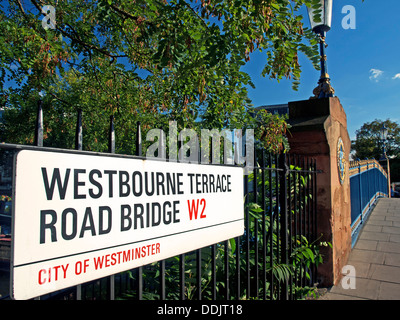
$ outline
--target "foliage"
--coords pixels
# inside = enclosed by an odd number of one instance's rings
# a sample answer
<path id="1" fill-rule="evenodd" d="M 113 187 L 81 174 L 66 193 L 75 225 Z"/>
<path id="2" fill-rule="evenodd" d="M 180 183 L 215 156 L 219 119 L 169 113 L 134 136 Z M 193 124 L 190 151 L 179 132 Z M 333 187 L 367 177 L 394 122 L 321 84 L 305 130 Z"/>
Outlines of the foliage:
<path id="1" fill-rule="evenodd" d="M 4 201 L 9 202 L 13 199 L 9 196 L 5 195 L 4 195 L 0 195 L 0 201 Z"/>
<path id="2" fill-rule="evenodd" d="M 239 128 L 257 126 L 249 112 L 251 102 L 247 95 L 247 86 L 253 86 L 249 75 L 241 70 L 256 49 L 265 53 L 265 64 L 262 75 L 275 79 L 292 78 L 295 89 L 300 78 L 299 54 L 304 53 L 318 69 L 318 50 L 316 37 L 309 28 L 305 28 L 298 12 L 302 4 L 311 5 L 316 0 L 274 0 L 264 1 L 198 0 L 194 1 L 172 0 L 106 0 L 66 1 L 51 0 L 9 1 L 0 3 L 0 59 L 1 103 L 6 109 L 6 125 L 3 129 L 1 140 L 16 143 L 32 143 L 37 100 L 42 97 L 45 116 L 44 144 L 48 146 L 71 147 L 76 110 L 82 108 L 84 116 L 84 149 L 102 151 L 106 150 L 106 135 L 109 116 L 114 115 L 117 129 L 117 153 L 133 153 L 134 126 L 138 120 L 142 123 L 145 135 L 148 128 L 165 128 L 171 119 L 177 121 L 179 128 L 200 126 L 204 128 Z M 42 26 L 43 15 L 40 11 L 45 4 L 56 8 L 56 28 L 45 30 Z M 285 129 L 280 120 L 270 117 L 266 127 L 283 135 Z"/>
<path id="3" fill-rule="evenodd" d="M 400 157 L 400 128 L 399 124 L 388 119 L 384 121 L 376 119 L 374 121 L 363 124 L 361 128 L 356 131 L 356 139 L 352 143 L 352 148 L 355 152 L 355 158 L 358 158 L 362 160 L 368 158 L 373 158 L 378 160 L 382 157 L 383 151 L 383 142 L 381 136 L 381 131 L 383 123 L 388 130 L 388 136 L 385 144 L 388 157 Z"/>
<path id="4" fill-rule="evenodd" d="M 279 246 L 279 242 L 282 241 L 282 233 L 280 221 L 281 218 L 280 205 L 277 201 L 276 189 L 280 187 L 279 182 L 273 177 L 271 173 L 264 172 L 265 178 L 264 186 L 261 177 L 257 177 L 257 189 L 264 188 L 269 192 L 265 199 L 265 204 L 268 212 L 265 212 L 259 204 L 263 202 L 262 193 L 258 192 L 258 199 L 254 199 L 249 205 L 249 213 L 254 218 L 254 222 L 249 226 L 253 234 L 255 234 L 254 228 L 258 228 L 257 233 L 260 237 L 258 241 L 262 241 L 263 228 L 268 231 L 267 238 L 272 236 L 272 256 L 271 253 L 271 247 L 267 249 L 266 263 L 267 271 L 272 273 L 276 283 L 268 283 L 267 288 L 270 288 L 269 294 L 273 293 L 273 298 L 276 299 L 281 286 L 291 279 L 295 285 L 291 288 L 291 293 L 295 299 L 300 299 L 314 291 L 314 284 L 310 283 L 311 279 L 310 272 L 314 266 L 316 267 L 323 262 L 323 258 L 320 252 L 321 247 L 331 246 L 330 244 L 322 241 L 313 234 L 310 229 L 306 231 L 305 222 L 299 223 L 301 212 L 305 212 L 312 199 L 312 194 L 306 192 L 307 185 L 311 178 L 311 174 L 301 173 L 302 168 L 290 164 L 289 168 L 291 178 L 288 187 L 289 196 L 288 194 L 290 213 L 286 233 L 289 238 L 290 248 L 288 248 L 288 263 L 283 263 L 280 256 L 281 252 Z M 311 238 L 306 238 L 306 233 L 311 234 Z M 254 175 L 250 175 L 250 180 L 254 180 Z M 265 227 L 263 220 L 263 215 L 265 215 Z M 276 167 L 273 163 L 270 167 L 274 168 Z"/>
<path id="5" fill-rule="evenodd" d="M 248 227 L 242 237 L 216 244 L 214 253 L 212 247 L 201 248 L 201 293 L 203 299 L 212 299 L 213 282 L 212 275 L 215 270 L 216 288 L 217 299 L 226 299 L 226 259 L 228 260 L 229 280 L 229 299 L 257 299 L 263 297 L 265 291 L 266 299 L 278 299 L 279 290 L 284 290 L 283 284 L 291 280 L 295 285 L 290 287 L 291 293 L 295 299 L 301 299 L 309 295 L 315 294 L 315 288 L 310 275 L 311 270 L 323 262 L 320 248 L 331 245 L 318 239 L 311 240 L 299 231 L 290 235 L 289 227 L 286 231 L 291 238 L 291 249 L 289 250 L 288 263 L 283 263 L 280 257 L 282 249 L 280 245 L 282 233 L 280 229 L 278 204 L 275 195 L 266 195 L 266 212 L 259 204 L 262 199 L 259 192 L 260 197 L 249 202 L 246 206 L 249 214 Z M 179 264 L 182 255 L 165 260 L 165 277 L 166 299 L 180 300 L 180 268 Z M 143 267 L 143 299 L 160 299 L 160 261 L 147 266 Z M 185 268 L 185 298 L 191 300 L 197 298 L 199 288 L 197 282 L 197 251 L 184 254 Z M 310 178 L 310 174 L 300 174 L 301 168 L 292 165 L 289 169 L 294 172 L 290 187 L 292 199 L 299 196 L 300 188 L 304 191 Z M 257 178 L 258 187 L 275 190 L 277 186 L 275 179 L 268 179 L 269 172 L 265 171 L 265 185 Z M 305 194 L 304 199 L 299 203 L 298 210 L 292 210 L 290 220 L 295 222 L 294 218 L 311 199 L 311 194 Z M 134 289 L 124 293 L 121 298 L 126 299 L 137 298 L 137 293 Z M 239 298 L 237 294 L 238 279 L 237 274 L 238 266 L 237 259 L 239 254 L 240 294 Z M 255 282 L 256 266 L 258 267 L 259 277 L 257 287 Z M 135 272 L 129 271 L 132 280 L 137 281 L 137 276 Z M 250 276 L 251 292 L 247 292 L 247 280 Z M 266 244 L 265 264 L 264 266 L 263 240 Z M 253 181 L 255 175 L 249 175 L 249 182 Z M 265 267 L 266 283 L 262 274 Z M 215 260 L 215 269 L 213 265 L 213 256 Z"/>

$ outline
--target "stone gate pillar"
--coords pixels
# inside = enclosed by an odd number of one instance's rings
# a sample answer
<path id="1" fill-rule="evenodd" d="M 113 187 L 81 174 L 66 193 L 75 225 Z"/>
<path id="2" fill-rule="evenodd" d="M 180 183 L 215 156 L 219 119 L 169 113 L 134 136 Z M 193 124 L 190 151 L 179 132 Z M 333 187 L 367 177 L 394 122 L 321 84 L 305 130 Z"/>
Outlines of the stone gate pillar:
<path id="1" fill-rule="evenodd" d="M 351 249 L 351 219 L 349 169 L 349 156 L 351 144 L 347 129 L 347 117 L 337 96 L 332 98 L 314 99 L 289 103 L 289 122 L 292 126 L 288 135 L 291 152 L 297 154 L 311 156 L 317 160 L 317 169 L 323 171 L 317 175 L 317 236 L 323 234 L 321 241 L 328 241 L 332 244 L 332 248 L 326 248 L 321 251 L 324 256 L 324 263 L 318 269 L 318 279 L 321 286 L 329 286 L 337 284 L 341 277 L 341 270 L 346 263 Z"/>

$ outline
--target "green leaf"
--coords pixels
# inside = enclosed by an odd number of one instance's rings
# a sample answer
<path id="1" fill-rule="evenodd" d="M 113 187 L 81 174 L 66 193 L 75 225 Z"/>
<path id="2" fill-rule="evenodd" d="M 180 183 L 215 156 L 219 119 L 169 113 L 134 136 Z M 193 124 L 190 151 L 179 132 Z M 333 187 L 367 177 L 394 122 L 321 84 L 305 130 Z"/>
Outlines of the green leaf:
<path id="1" fill-rule="evenodd" d="M 279 5 L 275 3 L 271 3 L 270 5 L 272 5 L 270 6 L 277 10 L 280 10 L 280 6 Z"/>
<path id="2" fill-rule="evenodd" d="M 234 240 L 233 238 L 229 240 L 230 245 L 231 249 L 231 251 L 233 254 L 236 250 L 236 243 L 235 238 Z"/>

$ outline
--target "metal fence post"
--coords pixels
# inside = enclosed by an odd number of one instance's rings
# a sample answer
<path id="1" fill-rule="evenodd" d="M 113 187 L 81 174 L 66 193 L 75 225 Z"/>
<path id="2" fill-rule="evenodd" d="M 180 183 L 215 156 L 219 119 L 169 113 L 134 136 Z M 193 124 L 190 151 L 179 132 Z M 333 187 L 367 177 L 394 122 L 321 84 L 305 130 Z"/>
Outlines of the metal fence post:
<path id="1" fill-rule="evenodd" d="M 293 248 L 293 241 L 292 236 L 293 232 L 292 215 L 292 190 L 291 192 L 292 184 L 292 179 L 291 158 L 289 154 L 287 157 L 287 167 L 288 171 L 287 178 L 287 187 L 288 193 L 287 198 L 287 202 L 288 222 L 289 242 L 288 244 L 289 256 L 291 255 Z M 293 276 L 294 275 L 290 274 L 288 286 L 289 290 L 289 300 L 293 300 L 293 292 L 291 289 L 293 286 Z"/>
<path id="2" fill-rule="evenodd" d="M 179 265 L 180 283 L 180 298 L 181 300 L 185 300 L 185 254 L 181 254 L 179 260 Z"/>
<path id="3" fill-rule="evenodd" d="M 258 219 L 254 218 L 254 255 L 255 255 L 254 259 L 255 263 L 254 280 L 255 280 L 254 285 L 253 291 L 257 299 L 259 296 L 259 269 L 258 260 L 259 256 L 258 251 Z M 253 171 L 253 199 L 254 203 L 258 203 L 258 194 L 257 190 L 258 186 L 257 179 L 257 171 L 259 170 L 259 166 L 255 165 Z M 254 159 L 257 159 L 257 151 L 255 147 L 254 150 Z"/>
<path id="4" fill-rule="evenodd" d="M 267 257 L 267 248 L 266 225 L 266 217 L 267 213 L 266 206 L 266 195 L 265 191 L 266 185 L 265 175 L 266 171 L 265 160 L 265 151 L 263 147 L 261 154 L 262 159 L 261 160 L 261 182 L 262 190 L 261 188 L 262 206 L 263 213 L 262 218 L 262 246 L 263 244 L 262 252 L 263 260 L 262 258 L 263 264 L 262 270 L 263 278 L 262 277 L 263 284 L 263 299 L 266 300 L 266 295 L 267 273 L 266 269 Z"/>
<path id="5" fill-rule="evenodd" d="M 80 108 L 78 111 L 76 126 L 75 145 L 75 149 L 78 150 L 82 150 L 82 143 L 83 139 L 82 134 L 83 136 L 82 127 L 82 111 Z M 82 285 L 77 285 L 76 290 L 76 299 L 78 300 L 82 300 Z"/>
<path id="6" fill-rule="evenodd" d="M 115 153 L 115 137 L 114 122 L 114 118 L 112 114 L 110 117 L 109 142 L 108 140 L 108 152 L 111 153 Z M 108 296 L 110 300 L 115 300 L 115 275 L 112 275 L 108 277 L 108 290 L 109 288 Z"/>
<path id="7" fill-rule="evenodd" d="M 288 196 L 287 191 L 287 183 L 288 167 L 286 163 L 286 154 L 284 153 L 279 156 L 279 169 L 282 169 L 279 181 L 280 187 L 280 195 L 279 199 L 280 213 L 280 235 L 281 240 L 280 242 L 281 246 L 280 251 L 280 263 L 287 265 L 288 263 L 288 207 L 287 200 Z M 288 300 L 288 282 L 286 278 L 280 291 L 280 299 Z"/>
<path id="8" fill-rule="evenodd" d="M 43 115 L 42 100 L 40 100 L 38 101 L 37 112 L 37 116 L 35 132 L 35 139 L 34 144 L 39 147 L 42 147 L 43 145 Z"/>
<path id="9" fill-rule="evenodd" d="M 250 237 L 249 232 L 250 228 L 249 215 L 249 201 L 248 180 L 248 176 L 246 175 L 245 174 L 244 181 L 245 204 L 245 226 L 246 254 L 246 298 L 248 299 L 250 296 Z"/>
<path id="10" fill-rule="evenodd" d="M 82 128 L 82 110 L 80 109 L 79 108 L 78 113 L 76 126 L 75 145 L 75 149 L 78 150 L 82 150 L 83 133 Z"/>
<path id="11" fill-rule="evenodd" d="M 317 241 L 317 222 L 318 224 L 317 217 L 317 196 L 318 192 L 317 185 L 317 164 L 316 159 L 314 159 L 312 168 L 313 172 L 313 200 L 313 241 Z M 313 283 L 317 283 L 317 272 L 318 268 L 315 264 L 313 267 Z"/>
<path id="12" fill-rule="evenodd" d="M 143 296 L 143 267 L 138 267 L 137 270 L 137 296 L 138 300 L 142 300 Z M 138 120 L 137 124 L 136 139 L 136 156 L 142 156 L 142 145 L 141 128 L 141 124 Z"/>
<path id="13" fill-rule="evenodd" d="M 115 153 L 115 136 L 114 121 L 114 117 L 112 114 L 110 117 L 109 140 L 108 143 L 108 152 L 111 153 Z"/>
<path id="14" fill-rule="evenodd" d="M 136 156 L 142 156 L 142 143 L 141 128 L 141 124 L 138 120 L 137 125 L 136 143 Z"/>
<path id="15" fill-rule="evenodd" d="M 274 288 L 274 276 L 273 271 L 274 263 L 273 240 L 274 213 L 273 198 L 273 185 L 272 187 L 273 181 L 272 170 L 269 170 L 268 180 L 269 184 L 269 208 L 268 213 L 269 221 L 268 240 L 269 248 L 270 270 L 270 275 L 269 279 L 270 283 L 270 300 L 273 300 L 275 291 Z M 272 168 L 272 157 L 270 153 L 269 155 L 269 168 L 273 169 Z"/>

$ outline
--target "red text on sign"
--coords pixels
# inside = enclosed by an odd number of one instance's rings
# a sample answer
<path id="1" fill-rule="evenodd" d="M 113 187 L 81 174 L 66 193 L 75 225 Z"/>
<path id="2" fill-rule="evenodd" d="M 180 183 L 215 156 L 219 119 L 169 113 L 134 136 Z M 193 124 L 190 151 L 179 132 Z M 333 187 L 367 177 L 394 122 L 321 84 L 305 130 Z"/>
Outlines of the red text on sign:
<path id="1" fill-rule="evenodd" d="M 120 264 L 126 263 L 130 261 L 135 260 L 149 256 L 159 254 L 160 252 L 160 243 L 151 244 L 135 248 L 117 252 L 97 257 L 93 259 L 95 268 L 95 270 L 106 268 Z"/>
<path id="2" fill-rule="evenodd" d="M 202 199 L 192 200 L 190 204 L 190 200 L 187 200 L 188 205 L 189 215 L 190 220 L 192 220 L 194 215 L 194 219 L 197 219 L 199 210 L 199 203 L 201 207 L 202 205 L 203 207 L 200 215 L 200 219 L 206 218 L 206 216 L 204 213 L 206 205 L 206 201 L 203 197 Z"/>
<path id="3" fill-rule="evenodd" d="M 39 285 L 43 285 L 43 284 L 52 282 L 57 281 L 59 280 L 59 276 L 65 279 L 67 271 L 69 264 L 65 264 L 67 265 L 61 265 L 48 268 L 44 269 L 41 269 L 38 274 L 38 281 Z"/>

